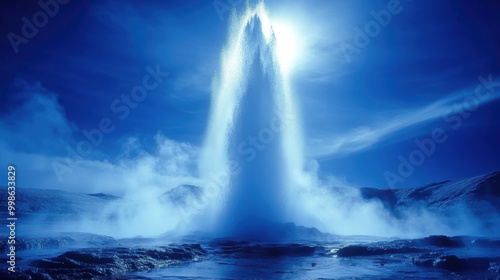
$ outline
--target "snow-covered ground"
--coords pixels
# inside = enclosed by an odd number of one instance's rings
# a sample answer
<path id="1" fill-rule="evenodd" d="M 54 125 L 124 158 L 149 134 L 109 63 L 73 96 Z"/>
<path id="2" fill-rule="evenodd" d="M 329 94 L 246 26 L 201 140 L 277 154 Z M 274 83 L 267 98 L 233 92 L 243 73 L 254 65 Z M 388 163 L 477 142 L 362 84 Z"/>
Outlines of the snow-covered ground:
<path id="1" fill-rule="evenodd" d="M 452 237 L 442 235 L 408 239 L 361 236 L 342 236 L 323 233 L 314 228 L 301 227 L 290 223 L 273 225 L 261 230 L 275 232 L 274 240 L 246 240 L 226 238 L 218 238 L 200 233 L 177 237 L 167 234 L 152 238 L 139 237 L 120 239 L 109 236 L 69 231 L 48 233 L 37 230 L 47 225 L 70 219 L 97 217 L 106 208 L 125 199 L 105 194 L 88 194 L 51 190 L 19 188 L 16 194 L 16 212 L 19 218 L 17 242 L 18 271 L 16 275 L 22 279 L 217 279 L 313 279 L 320 278 L 351 279 L 355 277 L 377 278 L 452 279 L 500 279 L 500 235 L 485 237 L 457 236 Z M 465 209 L 474 215 L 473 219 L 496 226 L 500 212 L 500 171 L 466 179 L 441 182 L 411 189 L 388 190 L 362 188 L 360 192 L 363 200 L 379 200 L 395 216 L 409 207 L 422 207 L 452 216 L 457 209 Z M 203 194 L 198 186 L 180 186 L 156 198 L 163 203 L 176 203 L 181 206 Z M 0 240 L 0 250 L 8 250 L 6 240 Z M 0 203 L 6 205 L 7 196 L 4 192 L 0 196 Z M 5 271 L 1 271 L 0 277 L 12 277 Z M 0 260 L 5 264 L 6 258 L 4 253 Z"/>

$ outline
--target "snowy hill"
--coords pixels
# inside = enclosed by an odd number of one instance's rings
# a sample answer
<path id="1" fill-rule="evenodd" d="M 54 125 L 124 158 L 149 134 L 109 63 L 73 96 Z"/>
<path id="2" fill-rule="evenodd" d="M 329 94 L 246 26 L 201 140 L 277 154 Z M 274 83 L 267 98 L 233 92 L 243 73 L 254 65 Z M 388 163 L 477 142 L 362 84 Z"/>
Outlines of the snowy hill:
<path id="1" fill-rule="evenodd" d="M 417 203 L 430 208 L 442 209 L 465 203 L 469 206 L 488 205 L 500 212 L 500 170 L 486 174 L 461 180 L 453 180 L 434 183 L 415 188 L 399 189 L 386 189 L 364 188 L 360 189 L 362 197 L 367 200 L 376 199 L 382 201 L 388 208 L 395 209 L 399 207 L 412 205 Z M 23 188 L 18 188 L 16 195 L 16 212 L 21 213 L 62 213 L 71 214 L 84 213 L 90 210 L 96 211 L 102 207 L 121 198 L 105 193 L 91 194 L 76 193 L 58 190 Z M 182 185 L 170 191 L 159 197 L 160 201 L 164 202 L 185 204 L 190 200 L 198 200 L 202 194 L 202 187 Z M 0 192 L 0 205 L 7 205 L 7 192 Z M 0 209 L 4 213 L 7 209 Z"/>
<path id="2" fill-rule="evenodd" d="M 367 200 L 376 199 L 382 201 L 387 208 L 393 210 L 407 206 L 420 205 L 430 209 L 445 209 L 459 205 L 473 208 L 482 207 L 480 208 L 488 207 L 500 213 L 500 171 L 496 171 L 490 173 L 465 179 L 446 181 L 425 185 L 420 187 L 403 189 L 385 189 L 361 188 L 360 191 L 363 198 Z"/>
<path id="3" fill-rule="evenodd" d="M 425 185 L 417 188 L 396 190 L 395 195 L 397 201 L 396 205 L 408 205 L 417 202 L 425 202 L 430 208 L 444 208 L 463 203 L 469 206 L 476 206 L 479 202 L 489 204 L 498 211 L 500 208 L 500 170 L 487 174 L 461 180 L 447 181 Z"/>
<path id="4" fill-rule="evenodd" d="M 27 188 L 16 188 L 16 214 L 20 215 L 37 213 L 50 214 L 66 214 L 71 215 L 80 214 L 84 214 L 92 212 L 98 212 L 105 206 L 111 202 L 120 198 L 107 194 L 87 194 L 70 192 L 57 190 Z M 0 192 L 0 205 L 7 205 L 8 192 Z M 1 207 L 0 212 L 7 211 L 6 207 Z"/>
<path id="5" fill-rule="evenodd" d="M 396 216 L 407 208 L 416 206 L 446 214 L 455 213 L 457 209 L 466 210 L 481 220 L 491 222 L 499 220 L 500 214 L 500 171 L 460 180 L 446 181 L 426 185 L 421 187 L 395 190 L 387 189 L 361 188 L 360 191 L 362 199 L 380 201 Z M 31 216 L 35 214 L 44 214 L 62 216 L 90 216 L 100 213 L 106 206 L 123 200 L 118 197 L 104 193 L 92 194 L 76 193 L 57 190 L 18 188 L 16 195 L 16 216 Z M 200 199 L 203 195 L 203 189 L 196 186 L 182 185 L 165 193 L 157 198 L 160 202 L 181 207 L 187 207 Z M 7 205 L 7 192 L 0 192 L 0 205 Z M 7 212 L 6 207 L 1 207 L 0 212 Z"/>

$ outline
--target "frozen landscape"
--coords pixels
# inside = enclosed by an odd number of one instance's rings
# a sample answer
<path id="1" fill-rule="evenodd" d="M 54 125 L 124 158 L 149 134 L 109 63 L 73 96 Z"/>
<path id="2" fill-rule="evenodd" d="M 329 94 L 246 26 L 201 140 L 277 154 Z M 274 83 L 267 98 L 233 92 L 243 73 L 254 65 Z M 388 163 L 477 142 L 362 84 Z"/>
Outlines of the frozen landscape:
<path id="1" fill-rule="evenodd" d="M 497 234 L 499 225 L 500 171 L 471 178 L 438 183 L 411 189 L 392 190 L 388 189 L 361 189 L 362 200 L 378 200 L 384 203 L 387 210 L 396 217 L 401 210 L 413 207 L 424 207 L 443 218 L 443 224 L 452 219 L 456 222 L 480 224 L 491 233 L 485 236 L 456 236 L 434 235 L 415 238 L 368 236 L 349 236 L 323 233 L 316 229 L 289 224 L 269 224 L 259 230 L 268 232 L 265 239 L 244 239 L 219 236 L 206 232 L 195 232 L 180 236 L 167 232 L 159 236 L 122 238 L 83 232 L 58 231 L 64 223 L 70 225 L 77 220 L 93 217 L 104 208 L 123 199 L 112 195 L 71 193 L 62 191 L 19 188 L 19 231 L 24 234 L 17 237 L 17 254 L 20 273 L 14 279 L 251 279 L 350 279 L 354 278 L 413 279 L 498 279 L 500 270 L 500 238 Z M 455 216 L 457 207 L 472 214 L 466 218 Z M 177 201 L 181 201 L 192 193 L 186 192 L 174 196 Z M 2 251 L 7 252 L 6 242 L 1 241 Z M 2 194 L 0 201 L 5 203 L 6 195 Z M 159 196 L 158 201 L 165 201 L 165 196 Z M 343 192 L 339 189 L 331 189 L 338 194 Z M 43 201 L 58 201 L 57 205 Z M 3 263 L 8 260 L 2 256 Z"/>
<path id="2" fill-rule="evenodd" d="M 350 33 L 341 31 L 350 20 L 337 13 L 341 7 L 357 16 L 348 0 L 323 6 L 338 14 L 336 18 L 312 5 L 318 17 L 325 17 L 330 36 L 314 24 L 302 30 L 300 16 L 279 17 L 261 1 L 238 6 L 213 2 L 218 17 L 222 7 L 227 7 L 226 35 L 209 33 L 211 19 L 198 6 L 175 1 L 139 6 L 135 3 L 79 6 L 91 19 L 74 21 L 92 30 L 82 34 L 97 47 L 96 66 L 81 58 L 91 52 L 83 47 L 72 60 L 58 52 L 80 46 L 77 30 L 64 38 L 51 59 L 62 59 L 64 68 L 82 62 L 86 68 L 100 73 L 74 74 L 61 70 L 49 86 L 73 82 L 60 90 L 70 92 L 76 88 L 77 95 L 66 94 L 60 98 L 29 77 L 16 79 L 6 90 L 21 92 L 12 99 L 1 97 L 11 103 L 0 116 L 2 163 L 8 165 L 8 183 L 0 193 L 0 213 L 8 223 L 0 229 L 0 262 L 9 268 L 0 270 L 0 279 L 74 280 L 79 279 L 500 279 L 500 182 L 496 96 L 493 74 L 472 74 L 480 83 L 457 86 L 464 76 L 447 79 L 472 65 L 493 65 L 498 60 L 474 57 L 450 70 L 433 70 L 439 66 L 453 64 L 457 54 L 444 47 L 440 55 L 430 51 L 420 55 L 414 41 L 406 40 L 406 28 L 392 29 L 389 23 L 417 4 L 390 0 L 368 12 L 369 22 Z M 157 63 L 141 67 L 141 83 L 133 85 L 126 96 L 127 75 L 136 76 L 136 67 L 128 67 L 142 59 L 149 62 L 162 59 L 173 71 Z M 440 31 L 455 39 L 459 37 L 438 25 L 415 24 L 410 16 L 410 26 L 423 26 L 413 36 Z M 33 16 L 35 24 L 46 11 L 52 19 L 65 6 L 58 0 Z M 16 54 L 30 41 L 11 32 L 8 38 Z M 361 75 L 342 90 L 336 86 L 359 70 Z M 109 36 L 115 38 L 111 51 L 101 53 Z M 22 16 L 22 34 L 35 28 Z M 370 54 L 365 65 L 350 60 Z M 207 45 L 190 43 L 203 35 Z M 409 76 L 397 81 L 401 66 Z M 111 62 L 105 60 L 118 52 L 123 56 Z M 340 42 L 340 50 L 331 50 L 334 41 Z M 352 45 L 338 38 L 354 38 Z M 398 67 L 390 58 L 405 61 Z M 52 68 L 39 66 L 37 74 Z M 293 69 L 302 63 L 307 64 L 301 71 Z M 148 50 L 134 58 L 135 50 Z M 424 72 L 426 79 L 413 76 Z M 388 37 L 375 38 L 383 31 Z M 397 97 L 389 101 L 389 91 Z M 420 84 L 422 91 L 411 92 Z M 187 16 L 180 20 L 176 12 Z M 338 62 L 341 55 L 347 62 Z"/>

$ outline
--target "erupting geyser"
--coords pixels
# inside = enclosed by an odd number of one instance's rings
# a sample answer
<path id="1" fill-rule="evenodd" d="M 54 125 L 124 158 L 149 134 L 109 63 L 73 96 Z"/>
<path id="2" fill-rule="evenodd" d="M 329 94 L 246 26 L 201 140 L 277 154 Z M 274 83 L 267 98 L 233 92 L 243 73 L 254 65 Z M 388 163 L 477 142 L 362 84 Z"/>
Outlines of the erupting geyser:
<path id="1" fill-rule="evenodd" d="M 236 236 L 259 236 L 264 226 L 270 223 L 279 223 L 291 221 L 287 214 L 292 202 L 287 198 L 301 171 L 303 166 L 301 135 L 298 115 L 289 86 L 286 63 L 278 52 L 280 42 L 273 29 L 264 6 L 261 2 L 255 9 L 248 8 L 244 15 L 240 17 L 233 16 L 227 45 L 221 54 L 221 67 L 213 82 L 212 104 L 205 144 L 200 164 L 201 175 L 214 183 L 222 193 L 223 201 L 218 205 L 216 229 L 220 234 Z"/>

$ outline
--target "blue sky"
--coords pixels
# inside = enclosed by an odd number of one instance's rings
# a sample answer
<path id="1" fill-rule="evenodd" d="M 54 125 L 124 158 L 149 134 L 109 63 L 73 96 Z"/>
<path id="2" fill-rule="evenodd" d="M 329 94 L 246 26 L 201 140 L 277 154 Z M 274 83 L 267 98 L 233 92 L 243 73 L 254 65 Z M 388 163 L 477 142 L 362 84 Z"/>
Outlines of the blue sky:
<path id="1" fill-rule="evenodd" d="M 307 157 L 319 161 L 322 177 L 334 176 L 349 185 L 386 188 L 411 187 L 437 181 L 467 177 L 500 169 L 500 70 L 500 6 L 497 1 L 349 1 L 286 1 L 268 0 L 266 4 L 271 18 L 293 30 L 297 52 L 291 81 L 301 109 Z M 124 165 L 143 154 L 158 155 L 158 141 L 171 143 L 167 155 L 174 156 L 183 169 L 193 168 L 181 154 L 187 151 L 190 159 L 202 145 L 210 106 L 211 81 L 219 66 L 220 51 L 226 39 L 229 19 L 228 2 L 235 3 L 237 13 L 245 9 L 245 1 L 110 1 L 73 1 L 62 4 L 32 38 L 13 47 L 8 34 L 22 35 L 23 17 L 33 22 L 33 15 L 43 10 L 35 1 L 3 1 L 1 12 L 0 123 L 2 164 L 14 163 L 26 170 L 23 181 L 26 186 L 69 189 L 73 181 L 59 180 L 52 170 L 51 163 L 64 161 L 68 154 L 67 146 L 76 149 L 79 142 L 87 139 L 83 132 L 99 128 L 103 119 L 109 120 L 112 132 L 106 133 L 81 165 L 75 167 L 74 173 L 106 175 L 98 166 Z M 414 169 L 408 177 L 398 171 L 402 159 L 410 161 L 411 155 L 418 157 L 416 141 L 431 139 L 436 131 L 441 133 L 440 141 L 433 140 L 434 147 Z M 152 88 L 144 99 L 129 108 L 127 114 L 117 108 L 126 104 L 122 97 L 143 84 L 152 69 L 164 75 L 148 81 Z M 374 30 L 375 14 L 388 14 L 392 16 Z M 388 171 L 403 180 L 387 182 Z M 356 36 L 367 36 L 362 45 L 357 44 Z M 345 52 L 346 45 L 356 52 Z M 172 172 L 184 173 L 173 167 Z"/>

